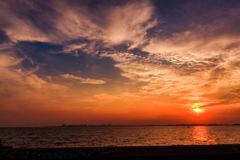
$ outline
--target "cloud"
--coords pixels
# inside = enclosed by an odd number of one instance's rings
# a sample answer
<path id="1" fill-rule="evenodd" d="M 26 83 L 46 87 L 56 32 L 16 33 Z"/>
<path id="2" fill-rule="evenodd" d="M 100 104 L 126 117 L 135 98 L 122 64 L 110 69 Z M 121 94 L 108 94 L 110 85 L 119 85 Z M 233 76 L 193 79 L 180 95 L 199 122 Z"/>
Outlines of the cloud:
<path id="1" fill-rule="evenodd" d="M 16 108 L 23 105 L 22 103 L 32 102 L 36 102 L 40 99 L 44 100 L 53 98 L 58 92 L 58 96 L 62 94 L 66 93 L 67 87 L 59 84 L 49 82 L 38 76 L 36 73 L 39 67 L 27 69 L 26 70 L 22 64 L 25 59 L 18 56 L 15 52 L 15 43 L 10 42 L 8 43 L 4 43 L 0 45 L 0 89 L 1 90 L 0 95 L 0 100 L 3 106 L 9 106 L 9 108 L 2 107 L 2 110 L 6 109 L 7 110 L 11 110 L 11 107 Z M 18 104 L 20 105 L 15 105 Z"/>
<path id="2" fill-rule="evenodd" d="M 12 78 L 13 79 L 17 77 L 18 73 L 17 72 L 19 71 L 9 68 L 15 66 L 21 63 L 23 59 L 21 58 L 20 58 L 14 54 L 14 46 L 16 46 L 12 43 L 2 43 L 4 44 L 0 44 L 0 72 L 1 76 L 0 79 L 1 81 L 5 81 Z"/>
<path id="3" fill-rule="evenodd" d="M 101 28 L 93 21 L 94 15 L 88 10 L 87 9 L 85 5 L 77 4 L 76 5 L 76 6 L 71 5 L 66 1 L 55 1 L 53 7 L 59 14 L 58 18 L 54 20 L 54 25 L 57 30 L 58 30 L 58 34 L 64 41 L 72 40 L 80 38 L 95 39 L 99 39 L 102 33 Z M 61 11 L 65 10 L 64 11 L 64 12 Z"/>
<path id="4" fill-rule="evenodd" d="M 135 55 L 131 53 L 114 53 L 116 54 L 101 55 L 103 56 L 107 56 L 112 58 L 119 63 L 114 66 L 122 69 L 122 76 L 126 77 L 130 79 L 136 83 L 143 83 L 148 84 L 141 87 L 143 93 L 161 94 L 166 92 L 170 94 L 171 93 L 173 94 L 176 90 L 180 92 L 180 90 L 185 90 L 187 89 L 205 82 L 204 79 L 200 80 L 199 81 L 199 77 L 204 78 L 205 74 L 200 74 L 193 76 L 187 76 L 183 77 L 176 72 L 174 68 L 172 63 L 167 63 L 166 59 L 160 59 L 154 56 L 143 57 Z"/>
<path id="5" fill-rule="evenodd" d="M 121 75 L 128 78 L 136 83 L 141 83 L 140 91 L 145 94 L 156 94 L 160 95 L 167 94 L 173 96 L 180 103 L 185 103 L 186 106 L 191 106 L 192 104 L 200 102 L 206 106 L 210 104 L 222 104 L 237 103 L 236 98 L 230 95 L 230 99 L 234 99 L 234 101 L 227 100 L 228 94 L 223 94 L 218 90 L 222 87 L 226 89 L 225 92 L 229 92 L 229 87 L 233 87 L 240 84 L 237 80 L 240 71 L 238 65 L 239 53 L 238 55 L 239 46 L 235 45 L 239 43 L 239 37 L 230 33 L 222 35 L 216 35 L 209 37 L 203 32 L 199 32 L 196 28 L 182 32 L 172 34 L 172 36 L 164 39 L 160 37 L 153 38 L 149 44 L 143 47 L 143 51 L 148 52 L 146 57 L 139 56 L 132 53 L 131 54 L 129 49 L 124 52 L 108 54 L 102 54 L 102 56 L 111 57 L 114 61 L 119 62 L 114 66 L 121 69 L 122 71 Z M 204 96 L 207 91 L 210 94 L 222 94 L 223 97 L 210 97 Z"/>
<path id="6" fill-rule="evenodd" d="M 48 36 L 33 24 L 33 22 L 29 19 L 23 16 L 18 16 L 17 12 L 13 9 L 15 6 L 16 5 L 21 5 L 25 7 L 25 9 L 29 8 L 30 6 L 28 3 L 24 2 L 20 3 L 20 2 L 13 1 L 12 3 L 10 2 L 5 2 L 1 1 L 0 4 L 0 14 L 2 15 L 0 19 L 0 29 L 2 29 L 11 40 L 15 42 L 20 41 L 41 41 L 43 42 L 50 41 Z"/>
<path id="7" fill-rule="evenodd" d="M 191 25 L 185 27 L 183 31 L 177 32 L 173 32 L 169 37 L 158 37 L 152 38 L 149 44 L 143 47 L 143 51 L 149 52 L 149 56 L 154 57 L 157 59 L 164 59 L 168 61 L 171 67 L 167 67 L 171 76 L 165 83 L 170 84 L 177 87 L 173 87 L 172 90 L 177 90 L 180 94 L 183 90 L 178 86 L 184 86 L 187 90 L 192 89 L 187 95 L 181 94 L 186 98 L 191 99 L 194 94 L 206 103 L 216 100 L 210 98 L 205 100 L 202 96 L 206 91 L 210 93 L 219 92 L 220 86 L 225 87 L 228 92 L 227 86 L 234 86 L 239 84 L 236 78 L 239 73 L 238 62 L 239 56 L 238 52 L 240 39 L 230 28 L 236 25 L 231 20 L 223 18 L 221 19 L 214 19 L 214 17 L 218 15 L 212 15 L 213 20 L 212 23 L 200 21 Z M 231 13 L 228 9 L 224 14 L 231 15 Z M 170 80 L 174 78 L 175 84 Z M 166 68 L 166 66 L 162 66 L 161 68 Z M 155 88 L 152 83 L 152 88 Z M 223 13 L 217 12 L 221 15 Z M 219 100 L 215 97 L 217 102 Z M 237 19 L 236 15 L 233 16 Z"/>
<path id="8" fill-rule="evenodd" d="M 82 49 L 86 47 L 84 46 L 88 45 L 85 43 L 81 43 L 83 44 L 74 44 L 66 45 L 64 48 L 64 52 L 68 53 L 71 52 L 77 52 L 77 51 Z"/>
<path id="9" fill-rule="evenodd" d="M 93 79 L 89 78 L 85 78 L 79 77 L 73 75 L 67 74 L 62 74 L 61 76 L 67 79 L 77 80 L 79 83 L 86 84 L 105 84 L 106 82 L 102 80 Z"/>
<path id="10" fill-rule="evenodd" d="M 108 44 L 113 45 L 119 44 L 127 42 L 133 48 L 138 46 L 146 42 L 147 30 L 157 25 L 157 21 L 152 18 L 153 16 L 154 8 L 150 2 L 151 1 L 132 1 L 124 4 L 124 5 L 104 7 L 105 11 L 101 11 L 101 9 L 95 13 L 89 11 L 91 10 L 86 9 L 87 7 L 83 5 L 77 7 L 69 5 L 63 1 L 60 3 L 56 2 L 54 6 L 61 16 L 55 21 L 55 25 L 58 30 L 60 35 L 66 40 L 76 39 L 81 38 L 85 38 L 91 40 L 101 40 Z M 61 13 L 63 9 L 65 12 Z"/>
<path id="11" fill-rule="evenodd" d="M 13 66 L 18 64 L 23 60 L 20 58 L 15 57 L 5 54 L 1 54 L 0 57 L 0 66 L 2 67 L 6 67 Z"/>
<path id="12" fill-rule="evenodd" d="M 35 41 L 57 43 L 62 43 L 83 38 L 90 40 L 99 40 L 110 45 L 114 45 L 124 43 L 128 43 L 133 48 L 148 42 L 147 34 L 147 30 L 156 26 L 157 24 L 157 20 L 153 18 L 154 8 L 150 1 L 133 1 L 121 3 L 118 5 L 109 4 L 105 5 L 99 5 L 98 10 L 92 11 L 87 3 L 83 2 L 75 2 L 70 3 L 67 1 L 61 0 L 63 1 L 54 1 L 47 3 L 43 2 L 21 1 L 23 2 L 13 1 L 16 3 L 6 2 L 1 2 L 1 15 L 2 15 L 0 28 L 5 31 L 7 36 L 14 42 L 21 41 Z M 21 6 L 23 10 L 17 9 L 17 5 Z M 33 13 L 35 17 L 28 15 Z"/>
<path id="13" fill-rule="evenodd" d="M 118 44 L 125 41 L 129 41 L 135 44 L 131 47 L 133 48 L 139 45 L 145 43 L 146 39 L 147 30 L 155 26 L 157 23 L 153 18 L 154 7 L 152 5 L 149 1 L 132 1 L 134 2 L 130 2 L 123 6 L 118 6 L 111 9 L 108 18 L 109 19 L 107 28 L 106 29 L 106 34 L 105 38 L 109 41 L 114 44 Z"/>
<path id="14" fill-rule="evenodd" d="M 230 50 L 229 46 L 233 44 L 237 44 L 240 42 L 240 38 L 237 36 L 227 35 L 223 36 L 207 37 L 200 37 L 198 36 L 205 33 L 199 33 L 196 31 L 186 31 L 182 33 L 175 33 L 172 37 L 165 39 L 155 39 L 151 40 L 150 44 L 143 48 L 144 51 L 149 52 L 153 54 L 159 54 L 163 56 L 171 58 L 176 59 L 183 63 L 187 61 L 202 61 L 205 59 L 214 58 L 221 55 L 222 54 L 226 53 L 227 49 Z M 237 48 L 232 48 L 231 50 L 235 50 Z"/>

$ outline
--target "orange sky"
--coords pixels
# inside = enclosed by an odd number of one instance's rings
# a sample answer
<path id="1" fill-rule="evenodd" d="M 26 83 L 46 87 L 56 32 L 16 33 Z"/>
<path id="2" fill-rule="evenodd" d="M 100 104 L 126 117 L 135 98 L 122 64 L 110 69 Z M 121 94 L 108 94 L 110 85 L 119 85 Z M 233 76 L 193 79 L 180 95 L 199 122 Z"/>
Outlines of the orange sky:
<path id="1" fill-rule="evenodd" d="M 50 2 L 20 1 L 13 1 L 8 2 L 0 1 L 0 61 L 0 127 L 39 126 L 70 124 L 161 124 L 208 123 L 240 123 L 240 36 L 239 25 L 240 3 L 236 1 L 213 1 L 209 2 L 195 1 L 138 1 L 76 1 L 54 0 Z M 195 112 L 195 108 L 201 110 L 201 112 Z"/>

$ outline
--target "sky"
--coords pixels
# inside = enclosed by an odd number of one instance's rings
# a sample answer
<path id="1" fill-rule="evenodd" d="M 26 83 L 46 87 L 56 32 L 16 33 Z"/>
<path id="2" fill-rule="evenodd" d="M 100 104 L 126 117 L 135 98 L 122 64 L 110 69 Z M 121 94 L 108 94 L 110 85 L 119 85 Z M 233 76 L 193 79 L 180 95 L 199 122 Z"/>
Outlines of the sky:
<path id="1" fill-rule="evenodd" d="M 127 0 L 70 0 L 8 0 L 10 1 L 0 0 L 0 127 L 41 126 L 46 126 L 68 124 L 122 124 L 126 125 L 137 124 L 153 124 L 222 123 L 240 123 L 240 0 L 210 0 L 206 1 L 198 0 Z"/>

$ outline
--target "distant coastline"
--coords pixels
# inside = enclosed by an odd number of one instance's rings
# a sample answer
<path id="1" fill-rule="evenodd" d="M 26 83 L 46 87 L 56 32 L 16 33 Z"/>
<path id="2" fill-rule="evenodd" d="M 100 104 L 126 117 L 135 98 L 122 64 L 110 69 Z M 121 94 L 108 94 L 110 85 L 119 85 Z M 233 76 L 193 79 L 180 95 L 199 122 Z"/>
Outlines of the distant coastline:
<path id="1" fill-rule="evenodd" d="M 52 128 L 59 127 L 63 128 L 66 127 L 133 127 L 150 126 L 188 126 L 186 127 L 195 126 L 240 126 L 239 122 L 234 124 L 173 124 L 157 125 L 151 125 L 153 124 L 145 125 L 123 125 L 107 124 L 100 124 L 96 125 L 88 124 L 83 124 L 77 125 L 65 124 L 57 126 L 46 126 L 30 127 L 0 127 L 1 128 L 49 128 L 54 127 Z"/>
<path id="2" fill-rule="evenodd" d="M 94 125 L 83 124 L 77 125 L 68 125 L 64 124 L 61 126 L 55 126 L 58 127 L 126 127 L 130 126 L 128 127 L 135 126 L 240 126 L 240 124 L 236 123 L 237 124 L 175 124 L 159 125 L 114 125 L 110 124 Z"/>

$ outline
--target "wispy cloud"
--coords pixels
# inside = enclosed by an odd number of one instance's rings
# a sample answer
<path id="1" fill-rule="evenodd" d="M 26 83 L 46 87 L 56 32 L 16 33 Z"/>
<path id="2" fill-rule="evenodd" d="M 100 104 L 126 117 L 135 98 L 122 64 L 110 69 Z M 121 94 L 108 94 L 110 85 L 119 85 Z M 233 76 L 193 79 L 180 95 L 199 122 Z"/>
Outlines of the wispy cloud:
<path id="1" fill-rule="evenodd" d="M 153 27 L 157 24 L 157 20 L 153 19 L 154 8 L 150 2 L 148 1 L 135 1 L 127 3 L 125 6 L 111 8 L 110 12 L 110 16 L 106 18 L 109 19 L 107 29 L 104 31 L 106 32 L 105 39 L 109 41 L 114 44 L 118 44 L 123 42 L 125 41 L 129 41 L 130 45 L 132 42 L 132 48 L 136 47 L 142 44 L 147 41 L 146 40 L 147 30 Z M 135 16 L 138 15 L 137 17 Z"/>
<path id="2" fill-rule="evenodd" d="M 91 40 L 101 40 L 107 43 L 114 44 L 124 43 L 126 42 L 133 47 L 136 47 L 146 42 L 147 30 L 157 25 L 157 20 L 153 18 L 154 8 L 150 1 L 131 1 L 119 6 L 111 6 L 105 7 L 104 12 L 99 6 L 99 10 L 95 13 L 88 9 L 86 4 L 73 2 L 73 4 L 63 0 L 61 1 L 56 1 L 50 2 L 48 6 L 50 9 L 44 9 L 37 7 L 36 3 L 28 2 L 16 2 L 16 4 L 8 2 L 1 2 L 1 15 L 4 15 L 1 20 L 4 24 L 2 28 L 5 31 L 12 41 L 36 41 L 58 43 L 84 38 Z M 37 13 L 38 18 L 45 21 L 44 23 L 52 26 L 48 26 L 50 31 L 41 29 L 44 26 L 41 26 L 37 19 L 32 19 L 32 17 L 24 16 L 20 17 L 16 14 L 27 14 L 20 10 L 16 10 L 15 8 L 18 3 L 24 7 L 26 11 L 30 13 L 32 12 Z M 47 6 L 46 2 L 42 2 L 39 5 Z M 136 14 L 139 16 L 136 18 Z"/>
<path id="3" fill-rule="evenodd" d="M 17 10 L 13 10 L 17 5 L 21 5 L 27 10 L 33 9 L 32 10 L 36 9 L 37 8 L 32 8 L 31 3 L 26 1 L 22 3 L 20 2 L 15 1 L 9 2 L 5 2 L 1 1 L 0 4 L 0 14 L 2 15 L 0 19 L 1 23 L 0 29 L 6 32 L 6 34 L 11 40 L 15 42 L 20 41 L 41 41 L 45 42 L 50 41 L 49 37 L 37 27 L 36 27 L 30 19 L 23 16 L 19 16 Z"/>
<path id="4" fill-rule="evenodd" d="M 61 75 L 61 76 L 68 79 L 76 80 L 80 83 L 87 84 L 102 84 L 107 83 L 105 81 L 101 80 L 93 79 L 89 78 L 85 78 L 72 75 L 68 74 L 65 74 Z"/>

